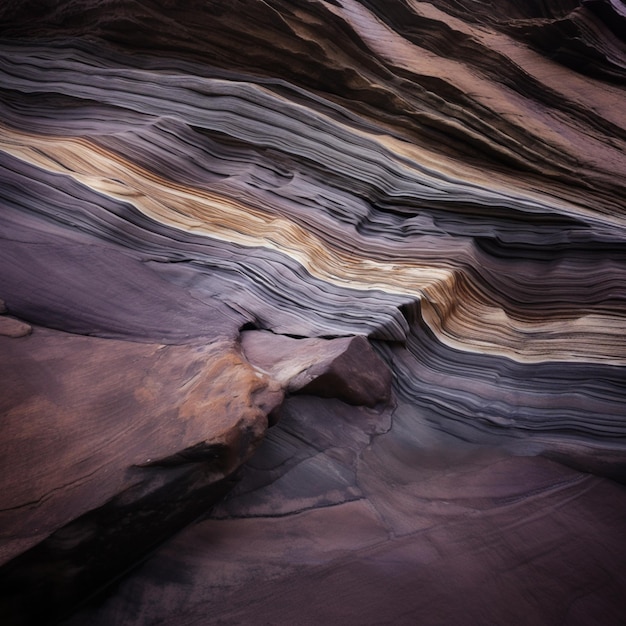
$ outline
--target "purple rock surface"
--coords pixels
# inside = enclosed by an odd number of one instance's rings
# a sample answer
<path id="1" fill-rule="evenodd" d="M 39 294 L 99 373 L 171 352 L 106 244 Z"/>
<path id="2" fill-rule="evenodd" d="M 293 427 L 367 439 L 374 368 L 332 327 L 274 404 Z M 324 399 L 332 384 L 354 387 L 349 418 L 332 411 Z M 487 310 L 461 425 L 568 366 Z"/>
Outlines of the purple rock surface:
<path id="1" fill-rule="evenodd" d="M 318 0 L 75 0 L 10 0 L 0 6 L 0 619 L 2 625 L 311 624 L 375 625 L 550 624 L 618 626 L 626 623 L 626 125 L 626 10 L 619 0 L 553 0 L 527 2 Z"/>

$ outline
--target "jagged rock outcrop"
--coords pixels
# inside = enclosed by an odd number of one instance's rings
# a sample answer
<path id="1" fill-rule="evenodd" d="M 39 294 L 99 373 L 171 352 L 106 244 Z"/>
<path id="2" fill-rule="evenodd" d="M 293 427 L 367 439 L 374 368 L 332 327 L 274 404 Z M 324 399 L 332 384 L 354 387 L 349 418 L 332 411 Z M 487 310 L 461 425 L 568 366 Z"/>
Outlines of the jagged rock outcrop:
<path id="1" fill-rule="evenodd" d="M 2 395 L 1 491 L 0 498 L 2 617 L 10 623 L 35 623 L 58 618 L 143 555 L 150 548 L 202 512 L 224 489 L 230 476 L 255 450 L 267 429 L 267 414 L 283 401 L 280 387 L 246 363 L 234 345 L 224 341 L 200 344 L 166 345 L 87 337 L 36 327 L 30 336 L 18 339 L 0 336 Z"/>
<path id="2" fill-rule="evenodd" d="M 243 623 L 409 623 L 623 623 L 625 494 L 626 226 L 625 7 L 617 0 L 455 1 L 345 0 L 36 1 L 4 2 L 0 8 L 0 264 L 1 468 L 3 584 L 7 623 L 32 623 L 58 597 L 57 617 L 130 565 L 143 553 L 216 501 L 240 477 L 229 497 L 146 564 L 105 603 L 77 614 L 73 623 Z M 312 589 L 333 601 L 313 601 Z"/>
<path id="3" fill-rule="evenodd" d="M 390 400 L 391 374 L 387 365 L 374 351 L 366 339 L 361 336 L 328 340 L 315 338 L 301 339 L 279 336 L 264 331 L 247 331 L 241 334 L 242 349 L 249 362 L 278 382 L 282 384 L 288 393 L 298 393 L 330 398 L 337 398 L 351 405 L 372 407 Z"/>

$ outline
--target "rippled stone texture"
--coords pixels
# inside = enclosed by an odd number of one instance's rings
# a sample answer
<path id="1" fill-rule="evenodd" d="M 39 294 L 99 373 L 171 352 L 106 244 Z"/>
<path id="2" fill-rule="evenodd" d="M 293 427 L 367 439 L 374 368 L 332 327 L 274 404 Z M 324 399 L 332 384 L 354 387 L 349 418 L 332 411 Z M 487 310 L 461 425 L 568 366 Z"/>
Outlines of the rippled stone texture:
<path id="1" fill-rule="evenodd" d="M 245 0 L 32 2 L 5 2 L 0 9 L 0 280 L 3 389 L 2 551 L 7 619 L 28 623 L 35 592 L 16 591 L 25 580 L 49 587 L 46 598 L 67 594 L 60 615 L 113 574 L 116 558 L 91 586 L 71 593 L 71 574 L 57 589 L 49 582 L 68 554 L 97 563 L 97 545 L 119 545 L 143 534 L 139 511 L 198 511 L 215 500 L 211 485 L 225 484 L 265 437 L 230 496 L 147 561 L 99 607 L 84 608 L 73 623 L 316 623 L 623 623 L 625 498 L 626 230 L 625 6 L 617 0 L 504 2 L 388 0 Z M 146 549 L 187 520 L 183 514 L 150 535 Z M 194 485 L 204 504 L 193 507 Z"/>

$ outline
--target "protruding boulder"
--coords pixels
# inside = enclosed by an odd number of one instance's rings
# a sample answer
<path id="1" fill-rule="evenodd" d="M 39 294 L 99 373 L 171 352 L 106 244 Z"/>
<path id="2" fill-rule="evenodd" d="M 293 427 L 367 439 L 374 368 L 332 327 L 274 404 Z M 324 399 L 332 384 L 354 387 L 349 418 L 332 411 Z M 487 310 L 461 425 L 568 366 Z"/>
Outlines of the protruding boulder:
<path id="1" fill-rule="evenodd" d="M 377 355 L 365 337 L 357 336 L 333 339 L 307 338 L 299 339 L 278 335 L 265 331 L 244 331 L 241 336 L 243 351 L 252 365 L 268 374 L 282 385 L 288 393 L 299 393 L 339 399 L 353 405 L 373 406 L 390 401 L 391 373 L 385 362 Z"/>
<path id="2" fill-rule="evenodd" d="M 0 336 L 0 380 L 3 384 L 0 399 L 3 431 L 0 453 L 0 623 L 33 624 L 54 621 L 144 555 L 147 550 L 201 514 L 229 488 L 232 474 L 249 458 L 266 433 L 268 413 L 283 401 L 283 392 L 275 381 L 253 369 L 241 356 L 237 345 L 228 341 L 176 346 L 80 336 L 38 327 L 34 333 L 19 342 Z M 0 321 L 22 323 L 2 316 Z M 7 621 L 6 615 L 20 618 Z"/>

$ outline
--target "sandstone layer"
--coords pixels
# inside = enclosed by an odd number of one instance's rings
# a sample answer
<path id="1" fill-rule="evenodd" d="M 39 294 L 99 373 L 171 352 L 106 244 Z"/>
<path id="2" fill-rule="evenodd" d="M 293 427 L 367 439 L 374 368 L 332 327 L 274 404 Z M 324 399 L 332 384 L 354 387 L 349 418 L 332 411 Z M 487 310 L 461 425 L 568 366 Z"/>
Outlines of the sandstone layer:
<path id="1" fill-rule="evenodd" d="M 462 624 L 623 624 L 626 562 L 626 418 L 626 10 L 620 0 L 557 0 L 487 3 L 470 0 L 198 0 L 10 1 L 0 7 L 0 612 L 3 623 L 25 624 L 69 618 L 71 624 Z M 189 525 L 104 597 L 80 607 L 177 530 Z"/>

